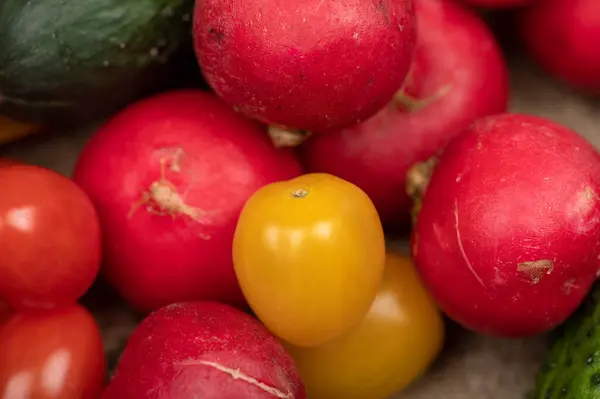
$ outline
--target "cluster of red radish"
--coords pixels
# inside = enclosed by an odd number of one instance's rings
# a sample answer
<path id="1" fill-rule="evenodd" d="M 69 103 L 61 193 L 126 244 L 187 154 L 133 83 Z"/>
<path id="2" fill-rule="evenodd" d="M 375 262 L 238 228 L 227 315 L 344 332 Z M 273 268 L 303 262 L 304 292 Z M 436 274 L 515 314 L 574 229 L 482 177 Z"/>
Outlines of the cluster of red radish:
<path id="1" fill-rule="evenodd" d="M 508 70 L 496 40 L 474 11 L 450 0 L 304 1 L 297 2 L 197 0 L 194 27 L 196 52 L 203 72 L 214 93 L 187 90 L 165 93 L 132 104 L 101 127 L 80 155 L 72 180 L 40 167 L 5 161 L 0 166 L 0 243 L 0 296 L 15 313 L 0 331 L 0 388 L 6 397 L 93 398 L 103 389 L 104 368 L 100 332 L 89 314 L 76 303 L 96 279 L 101 263 L 103 275 L 133 309 L 152 313 L 135 331 L 103 399 L 178 398 L 306 398 L 305 388 L 292 359 L 278 339 L 254 317 L 244 313 L 248 293 L 241 289 L 231 253 L 240 213 L 250 198 L 263 187 L 312 172 L 327 173 L 351 183 L 368 195 L 385 226 L 399 226 L 413 216 L 411 254 L 421 278 L 443 312 L 472 331 L 512 338 L 542 333 L 559 325 L 578 307 L 600 271 L 600 155 L 585 140 L 567 128 L 535 116 L 506 113 L 509 94 Z M 599 7 L 590 0 L 537 0 L 521 14 L 525 41 L 544 67 L 572 85 L 600 91 L 600 55 L 595 58 L 577 42 L 586 29 L 600 39 L 600 23 L 577 26 L 576 17 L 598 13 Z M 29 367 L 18 351 L 43 334 L 48 344 L 37 351 L 35 372 L 16 380 L 13 371 Z M 59 368 L 68 384 L 50 385 L 43 379 L 45 367 Z M 472 5 L 499 7 L 525 5 L 523 0 L 471 0 Z M 302 282 L 306 290 L 332 283 L 314 275 Z M 291 301 L 274 303 L 280 317 L 292 317 Z M 75 345 L 81 349 L 73 359 L 53 349 Z M 320 248 L 327 254 L 351 249 L 338 246 Z M 373 269 L 381 270 L 383 259 L 373 257 Z M 289 251 L 302 249 L 297 240 L 289 244 Z M 558 46 L 551 33 L 572 46 Z M 361 247 L 355 243 L 361 254 L 381 254 Z M 268 248 L 258 260 L 269 263 Z M 316 288 L 311 303 L 322 301 Z M 260 319 L 262 312 L 249 303 Z"/>

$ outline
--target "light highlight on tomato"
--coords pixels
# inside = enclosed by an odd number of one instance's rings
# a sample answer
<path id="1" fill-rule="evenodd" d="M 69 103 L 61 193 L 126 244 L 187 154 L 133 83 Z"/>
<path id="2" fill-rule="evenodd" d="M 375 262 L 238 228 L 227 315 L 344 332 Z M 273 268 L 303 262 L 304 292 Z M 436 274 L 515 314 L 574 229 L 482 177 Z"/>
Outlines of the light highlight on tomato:
<path id="1" fill-rule="evenodd" d="M 78 304 L 57 310 L 18 314 L 13 314 L 0 329 L 0 398 L 57 399 L 93 399 L 99 397 L 105 381 L 106 365 L 99 328 L 91 314 Z"/>

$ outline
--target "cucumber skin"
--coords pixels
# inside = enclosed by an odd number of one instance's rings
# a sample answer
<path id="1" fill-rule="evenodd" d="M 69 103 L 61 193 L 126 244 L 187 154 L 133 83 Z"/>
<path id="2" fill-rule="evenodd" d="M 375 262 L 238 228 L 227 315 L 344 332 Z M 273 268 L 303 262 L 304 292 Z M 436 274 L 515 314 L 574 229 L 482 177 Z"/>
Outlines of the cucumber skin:
<path id="1" fill-rule="evenodd" d="M 191 20 L 193 16 L 194 0 L 1 0 L 0 5 L 0 113 L 21 121 L 49 124 L 83 120 L 111 112 L 137 98 L 146 90 L 151 90 L 176 60 L 190 62 L 186 52 L 192 53 Z M 198 69 L 194 59 L 194 67 Z"/>
<path id="2" fill-rule="evenodd" d="M 535 389 L 530 399 L 600 399 L 600 283 L 596 283 L 586 300 L 575 314 L 562 326 L 558 329 L 537 378 Z"/>

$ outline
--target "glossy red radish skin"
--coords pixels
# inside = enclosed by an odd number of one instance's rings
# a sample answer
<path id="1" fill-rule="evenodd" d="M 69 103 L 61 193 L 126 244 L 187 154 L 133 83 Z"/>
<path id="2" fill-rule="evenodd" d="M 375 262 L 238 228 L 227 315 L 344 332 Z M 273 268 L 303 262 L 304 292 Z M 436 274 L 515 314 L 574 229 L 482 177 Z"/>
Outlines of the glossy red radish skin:
<path id="1" fill-rule="evenodd" d="M 477 332 L 508 337 L 530 336 L 550 330 L 566 319 L 578 306 L 595 280 L 600 266 L 600 156 L 588 142 L 567 128 L 542 118 L 517 114 L 504 114 L 481 119 L 450 142 L 440 157 L 424 194 L 413 234 L 412 253 L 417 267 L 430 291 L 447 314 L 461 324 Z"/>
<path id="2" fill-rule="evenodd" d="M 196 299 L 207 299 L 245 305 L 232 265 L 231 250 L 234 229 L 243 204 L 259 187 L 275 181 L 289 179 L 302 173 L 293 152 L 274 148 L 262 127 L 236 113 L 214 95 L 206 92 L 189 90 L 166 93 L 133 104 L 105 124 L 85 147 L 75 168 L 74 179 L 88 194 L 98 210 L 104 233 L 104 273 L 110 282 L 134 308 L 149 311 L 174 302 Z"/>
<path id="3" fill-rule="evenodd" d="M 207 302 L 191 302 L 167 306 L 151 314 L 136 328 L 123 353 L 113 378 L 101 399 L 158 399 L 167 397 L 181 399 L 306 399 L 305 390 L 292 359 L 285 351 L 281 343 L 268 332 L 264 326 L 247 314 L 223 304 Z"/>
<path id="4" fill-rule="evenodd" d="M 452 137 L 477 118 L 506 111 L 508 101 L 508 72 L 501 52 L 491 32 L 476 15 L 453 2 L 441 0 L 415 0 L 418 25 L 418 37 L 412 72 L 400 99 L 404 102 L 393 102 L 362 124 L 309 138 L 299 148 L 299 154 L 307 170 L 334 174 L 356 184 L 368 194 L 376 206 L 383 222 L 389 225 L 408 220 L 410 201 L 405 192 L 405 175 L 412 164 L 426 159 L 433 155 Z M 419 100 L 410 104 L 408 96 Z"/>
<path id="5" fill-rule="evenodd" d="M 1 301 L 0 302 L 0 327 L 4 322 L 4 321 L 8 319 L 12 312 L 12 311 L 8 305 Z"/>
<path id="6" fill-rule="evenodd" d="M 249 2 L 233 2 L 222 0 L 198 0 L 196 4 L 194 27 L 196 53 L 206 79 L 218 95 L 237 109 L 268 124 L 294 129 L 321 131 L 352 124 L 370 117 L 389 101 L 404 80 L 409 68 L 415 40 L 415 24 L 412 0 L 351 0 L 342 2 L 335 0 L 300 0 L 296 1 L 260 0 Z"/>
<path id="7" fill-rule="evenodd" d="M 529 52 L 542 68 L 555 77 L 579 90 L 593 94 L 600 95 L 600 2 L 593 0 L 542 0 L 523 10 L 520 16 L 520 29 L 524 43 Z"/>
<path id="8" fill-rule="evenodd" d="M 516 7 L 521 7 L 539 1 L 546 1 L 544 0 L 461 0 L 466 4 L 473 6 L 492 9 L 502 9 Z"/>

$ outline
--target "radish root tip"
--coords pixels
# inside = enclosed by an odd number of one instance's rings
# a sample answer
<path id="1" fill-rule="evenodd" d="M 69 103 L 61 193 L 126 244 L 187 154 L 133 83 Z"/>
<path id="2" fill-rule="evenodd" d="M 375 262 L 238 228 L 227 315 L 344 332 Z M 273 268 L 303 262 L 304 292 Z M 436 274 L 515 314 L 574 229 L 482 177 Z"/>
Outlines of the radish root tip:
<path id="1" fill-rule="evenodd" d="M 162 216 L 171 216 L 174 220 L 178 215 L 183 215 L 187 216 L 193 220 L 198 221 L 205 215 L 204 211 L 187 205 L 174 184 L 166 178 L 167 164 L 171 171 L 178 173 L 181 171 L 180 158 L 183 154 L 183 150 L 180 149 L 172 155 L 171 162 L 167 162 L 167 157 L 160 158 L 160 175 L 159 179 L 151 183 L 147 190 L 142 193 L 140 200 L 133 205 L 128 215 L 130 219 L 140 206 L 146 205 L 146 211 L 151 214 Z"/>
<path id="2" fill-rule="evenodd" d="M 407 93 L 405 86 L 401 89 L 394 95 L 394 99 L 395 103 L 403 109 L 409 112 L 415 112 L 425 108 L 448 94 L 452 90 L 452 85 L 449 84 L 442 87 L 430 96 L 422 99 L 417 98 Z"/>
<path id="3" fill-rule="evenodd" d="M 284 128 L 273 125 L 268 127 L 268 134 L 271 140 L 276 148 L 290 147 L 294 147 L 300 144 L 310 136 L 310 133 L 306 131 L 289 129 Z"/>

